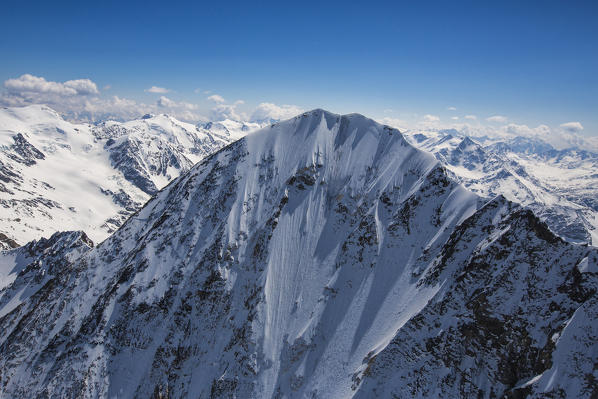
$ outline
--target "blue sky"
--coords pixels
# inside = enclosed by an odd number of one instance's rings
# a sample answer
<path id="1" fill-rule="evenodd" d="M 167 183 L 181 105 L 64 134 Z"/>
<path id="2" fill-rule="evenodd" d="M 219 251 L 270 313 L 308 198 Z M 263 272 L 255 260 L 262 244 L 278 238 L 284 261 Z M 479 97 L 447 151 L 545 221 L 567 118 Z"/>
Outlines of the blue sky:
<path id="1" fill-rule="evenodd" d="M 320 107 L 339 112 L 359 112 L 379 119 L 393 118 L 413 124 L 425 117 L 451 123 L 464 120 L 464 115 L 475 115 L 479 122 L 496 115 L 516 124 L 557 126 L 574 120 L 585 128 L 577 132 L 586 135 L 598 135 L 598 1 L 459 2 L 365 2 L 358 4 L 327 2 L 197 2 L 54 2 L 5 2 L 0 25 L 0 80 L 5 81 L 28 73 L 54 83 L 87 78 L 97 85 L 100 98 L 116 96 L 144 104 L 154 104 L 162 95 L 178 104 L 197 104 L 196 112 L 207 116 L 215 102 L 206 98 L 216 93 L 248 115 L 259 103 L 288 104 L 304 109 Z M 153 86 L 169 89 L 167 93 L 153 93 L 146 91 Z"/>

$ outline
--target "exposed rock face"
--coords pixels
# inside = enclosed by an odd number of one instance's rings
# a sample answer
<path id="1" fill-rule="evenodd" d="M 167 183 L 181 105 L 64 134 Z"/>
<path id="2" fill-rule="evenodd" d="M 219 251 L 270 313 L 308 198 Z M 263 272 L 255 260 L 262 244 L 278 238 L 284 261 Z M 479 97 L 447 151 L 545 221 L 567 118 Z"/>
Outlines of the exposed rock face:
<path id="1" fill-rule="evenodd" d="M 0 234 L 0 250 L 4 250 L 11 249 L 19 247 L 19 244 L 5 235 L 1 233 Z"/>
<path id="2" fill-rule="evenodd" d="M 29 166 L 36 164 L 36 160 L 40 160 L 45 159 L 45 155 L 26 140 L 21 133 L 19 133 L 12 137 L 15 143 L 11 146 L 11 152 L 9 152 L 9 157 L 15 161 Z"/>
<path id="3" fill-rule="evenodd" d="M 484 201 L 452 180 L 434 157 L 409 145 L 399 132 L 358 115 L 336 115 L 317 110 L 253 133 L 217 152 L 168 185 L 108 239 L 92 249 L 82 236 L 59 235 L 48 243 L 34 244 L 27 262 L 18 262 L 26 247 L 1 253 L 0 262 L 4 285 L 0 297 L 0 397 L 273 397 L 452 397 L 591 396 L 598 387 L 595 378 L 598 329 L 595 322 L 598 257 L 596 248 L 568 243 L 557 237 L 533 213 L 500 197 Z"/>
<path id="4" fill-rule="evenodd" d="M 450 238 L 439 261 L 423 284 L 443 284 L 445 288 L 418 315 L 407 322 L 386 348 L 368 359 L 367 376 L 355 397 L 368 397 L 373 393 L 382 397 L 440 396 L 445 397 L 546 397 L 591 397 L 598 387 L 592 377 L 596 371 L 595 354 L 587 354 L 596 350 L 596 323 L 587 330 L 578 330 L 570 324 L 587 317 L 584 312 L 596 313 L 596 272 L 579 271 L 589 263 L 597 267 L 597 250 L 569 245 L 553 235 L 530 211 L 519 209 L 503 199 L 497 199 L 487 204 L 458 228 Z M 555 354 L 572 349 L 571 335 L 579 339 L 585 349 L 562 357 Z M 457 266 L 450 271 L 443 266 L 448 263 Z M 478 230 L 473 226 L 484 226 L 486 230 Z"/>

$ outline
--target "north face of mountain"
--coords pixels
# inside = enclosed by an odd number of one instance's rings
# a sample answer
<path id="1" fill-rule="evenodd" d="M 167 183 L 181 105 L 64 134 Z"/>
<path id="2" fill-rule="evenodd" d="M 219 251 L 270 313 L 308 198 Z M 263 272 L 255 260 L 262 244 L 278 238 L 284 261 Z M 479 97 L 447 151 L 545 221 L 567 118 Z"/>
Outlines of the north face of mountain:
<path id="1" fill-rule="evenodd" d="M 92 249 L 73 232 L 57 239 L 28 272 L 28 261 L 17 263 L 21 248 L 2 253 L 2 300 L 12 304 L 0 319 L 0 395 L 11 397 L 354 397 L 453 397 L 473 395 L 484 398 L 521 395 L 590 397 L 597 387 L 595 378 L 596 326 L 597 249 L 562 241 L 529 211 L 499 196 L 487 202 L 456 183 L 434 157 L 411 146 L 397 131 L 359 115 L 336 115 L 317 109 L 253 133 L 211 155 L 163 189 L 108 239 Z M 46 280 L 34 279 L 44 267 L 47 255 L 60 269 L 44 272 Z"/>

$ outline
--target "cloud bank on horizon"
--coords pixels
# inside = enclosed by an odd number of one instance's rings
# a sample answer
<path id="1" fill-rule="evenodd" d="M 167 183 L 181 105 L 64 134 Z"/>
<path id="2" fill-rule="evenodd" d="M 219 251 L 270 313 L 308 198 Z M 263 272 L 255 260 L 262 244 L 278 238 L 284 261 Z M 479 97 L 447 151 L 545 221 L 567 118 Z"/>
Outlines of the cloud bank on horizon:
<path id="1" fill-rule="evenodd" d="M 44 104 L 56 110 L 69 120 L 94 122 L 108 119 L 121 120 L 134 119 L 148 113 L 164 113 L 184 121 L 195 123 L 228 119 L 255 122 L 287 119 L 306 111 L 301 106 L 286 104 L 280 105 L 270 102 L 262 102 L 248 112 L 239 108 L 245 103 L 242 99 L 230 102 L 220 95 L 205 91 L 208 107 L 185 101 L 177 101 L 164 95 L 173 92 L 165 87 L 151 86 L 144 92 L 161 95 L 154 103 L 145 103 L 115 95 L 105 96 L 98 88 L 96 83 L 89 79 L 76 79 L 63 82 L 50 81 L 38 76 L 24 73 L 21 77 L 8 79 L 4 83 L 4 90 L 0 95 L 0 105 L 14 107 L 36 104 Z M 474 137 L 493 137 L 506 138 L 520 136 L 542 139 L 559 148 L 574 146 L 598 152 L 598 137 L 584 137 L 579 134 L 585 130 L 580 121 L 564 122 L 554 128 L 542 123 L 534 128 L 524 124 L 518 124 L 503 115 L 491 115 L 483 118 L 473 114 L 455 115 L 445 119 L 427 112 L 414 120 L 408 121 L 388 116 L 376 119 L 381 123 L 403 130 L 435 130 L 454 129 L 462 134 Z M 457 108 L 453 106 L 445 108 L 453 114 L 457 113 Z M 387 114 L 393 110 L 383 110 Z M 202 93 L 197 88 L 195 93 Z"/>
<path id="2" fill-rule="evenodd" d="M 213 105 L 209 108 L 185 101 L 178 101 L 166 96 L 171 90 L 163 87 L 151 86 L 145 92 L 160 95 L 154 103 L 146 103 L 116 95 L 107 96 L 102 94 L 96 83 L 89 79 L 79 79 L 62 82 L 49 81 L 42 77 L 25 74 L 17 78 L 8 79 L 4 83 L 4 90 L 0 95 L 0 105 L 15 107 L 36 104 L 45 104 L 61 113 L 66 119 L 93 122 L 109 119 L 120 120 L 130 120 L 148 113 L 165 113 L 184 121 L 196 123 L 211 120 L 231 119 L 241 121 L 257 121 L 287 119 L 305 111 L 296 105 L 278 105 L 269 102 L 260 104 L 249 113 L 240 110 L 239 106 L 244 104 L 243 100 L 228 102 L 219 94 L 212 94 L 205 99 Z M 203 94 L 210 94 L 208 90 Z"/>

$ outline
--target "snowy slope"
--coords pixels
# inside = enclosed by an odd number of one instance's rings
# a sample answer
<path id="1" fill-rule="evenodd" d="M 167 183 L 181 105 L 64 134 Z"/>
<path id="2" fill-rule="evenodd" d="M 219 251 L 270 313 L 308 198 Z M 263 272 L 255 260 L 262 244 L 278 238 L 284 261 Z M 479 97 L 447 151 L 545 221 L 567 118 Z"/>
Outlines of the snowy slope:
<path id="1" fill-rule="evenodd" d="M 243 397 L 268 398 L 291 397 L 340 398 L 355 397 L 498 397 L 521 394 L 588 397 L 598 388 L 594 375 L 597 356 L 596 298 L 598 250 L 568 243 L 555 236 L 530 212 L 500 197 L 484 201 L 449 178 L 446 171 L 432 155 L 413 148 L 399 132 L 356 114 L 342 116 L 316 110 L 253 133 L 210 156 L 162 190 L 105 242 L 91 249 L 81 233 L 60 233 L 51 239 L 1 253 L 0 336 L 0 397 Z"/>
<path id="2" fill-rule="evenodd" d="M 0 108 L 0 222 L 0 248 L 9 247 L 11 242 L 22 244 L 44 236 L 48 237 L 58 230 L 85 230 L 95 242 L 103 240 L 156 192 L 207 155 L 237 139 L 251 128 L 231 121 L 219 122 L 223 127 L 212 132 L 207 128 L 181 122 L 166 115 L 147 115 L 141 119 L 123 123 L 108 121 L 95 126 L 87 124 L 76 124 L 65 121 L 56 112 L 45 106 L 33 105 L 25 108 Z"/>
<path id="3" fill-rule="evenodd" d="M 598 243 L 598 154 L 573 148 L 559 151 L 541 140 L 519 137 L 502 141 L 490 140 L 486 138 L 472 140 L 451 129 L 451 131 L 413 131 L 406 134 L 411 143 L 434 154 L 451 172 L 452 176 L 474 192 L 490 198 L 499 194 L 528 207 L 549 224 L 550 228 L 565 239 L 575 242 L 583 242 Z"/>

